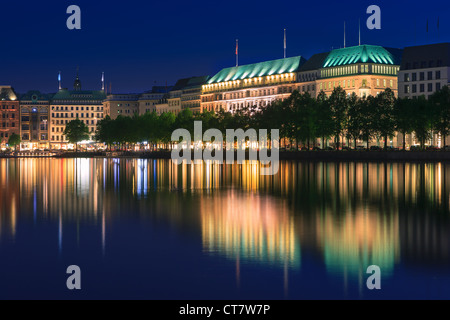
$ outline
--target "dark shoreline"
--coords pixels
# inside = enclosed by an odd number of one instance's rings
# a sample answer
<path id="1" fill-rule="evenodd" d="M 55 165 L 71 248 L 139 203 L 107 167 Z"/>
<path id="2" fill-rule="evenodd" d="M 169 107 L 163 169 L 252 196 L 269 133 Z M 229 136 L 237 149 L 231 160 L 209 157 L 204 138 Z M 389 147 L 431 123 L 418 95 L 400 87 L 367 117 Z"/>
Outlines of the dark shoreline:
<path id="1" fill-rule="evenodd" d="M 450 151 L 338 151 L 312 151 L 286 152 L 284 151 L 279 153 L 279 160 L 306 161 L 337 162 L 351 162 L 355 161 L 364 162 L 442 162 L 450 161 Z M 73 152 L 60 154 L 49 158 L 125 158 L 148 159 L 171 159 L 171 151 L 159 151 L 157 152 L 117 152 L 113 153 L 107 152 L 87 153 L 83 152 L 75 153 Z M 0 158 L 34 158 L 32 157 L 26 157 L 0 156 Z M 248 152 L 246 157 L 248 160 Z"/>

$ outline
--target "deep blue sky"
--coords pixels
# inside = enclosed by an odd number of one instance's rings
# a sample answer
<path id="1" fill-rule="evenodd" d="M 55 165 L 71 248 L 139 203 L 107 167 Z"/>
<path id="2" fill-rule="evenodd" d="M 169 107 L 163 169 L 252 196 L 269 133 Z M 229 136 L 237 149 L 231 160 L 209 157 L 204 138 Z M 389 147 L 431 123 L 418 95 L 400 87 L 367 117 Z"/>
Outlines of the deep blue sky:
<path id="1" fill-rule="evenodd" d="M 288 42 L 288 56 L 301 55 L 307 58 L 314 54 L 343 46 L 343 21 L 347 21 L 347 46 L 358 45 L 358 19 L 361 18 L 362 32 L 362 43 L 400 48 L 411 45 L 438 42 L 437 20 L 440 16 L 440 41 L 450 42 L 450 5 L 448 1 L 437 0 L 417 1 L 392 0 L 388 1 L 256 1 L 252 0 L 206 1 L 117 1 L 93 0 L 49 1 L 3 1 L 1 6 L 0 23 L 2 34 L 0 78 L 0 85 L 11 85 L 19 92 L 36 89 L 46 92 L 54 92 L 57 88 L 57 73 L 62 70 L 63 86 L 72 88 L 77 66 L 79 66 L 83 89 L 99 89 L 102 70 L 106 73 L 107 84 L 112 83 L 113 92 L 142 92 L 156 85 L 174 84 L 178 78 L 205 75 L 213 75 L 222 68 L 235 65 L 235 39 L 239 39 L 240 65 L 278 58 L 283 56 L 283 29 L 287 28 Z M 66 29 L 66 8 L 73 3 L 81 7 L 82 14 L 82 31 L 73 31 Z M 365 26 L 367 18 L 366 9 L 371 4 L 380 5 L 382 12 L 382 30 L 369 31 Z M 429 19 L 429 32 L 427 37 L 426 28 Z"/>

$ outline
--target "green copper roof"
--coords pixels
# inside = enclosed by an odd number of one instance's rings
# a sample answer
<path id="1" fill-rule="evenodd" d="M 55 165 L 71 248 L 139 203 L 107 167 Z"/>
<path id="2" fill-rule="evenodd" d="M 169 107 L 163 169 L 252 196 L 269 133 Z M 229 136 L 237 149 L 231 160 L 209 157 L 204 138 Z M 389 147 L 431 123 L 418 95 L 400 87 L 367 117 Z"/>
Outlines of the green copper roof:
<path id="1" fill-rule="evenodd" d="M 260 77 L 279 74 L 295 72 L 304 64 L 306 60 L 300 56 L 270 61 L 236 67 L 228 68 L 222 70 L 207 82 L 209 84 L 238 80 L 242 80 L 255 77 Z"/>
<path id="2" fill-rule="evenodd" d="M 63 89 L 56 93 L 51 101 L 97 101 L 101 100 L 102 101 L 106 99 L 106 96 L 104 91 L 71 91 Z"/>
<path id="3" fill-rule="evenodd" d="M 54 96 L 51 94 L 46 94 L 42 93 L 39 91 L 35 90 L 31 90 L 26 93 L 21 95 L 20 98 L 21 101 L 25 101 L 38 102 L 38 101 L 43 102 L 48 101 Z"/>
<path id="4" fill-rule="evenodd" d="M 323 68 L 347 65 L 361 63 L 369 63 L 393 65 L 400 65 L 402 50 L 386 48 L 380 46 L 366 45 L 358 46 L 334 50 L 330 52 L 324 63 Z"/>

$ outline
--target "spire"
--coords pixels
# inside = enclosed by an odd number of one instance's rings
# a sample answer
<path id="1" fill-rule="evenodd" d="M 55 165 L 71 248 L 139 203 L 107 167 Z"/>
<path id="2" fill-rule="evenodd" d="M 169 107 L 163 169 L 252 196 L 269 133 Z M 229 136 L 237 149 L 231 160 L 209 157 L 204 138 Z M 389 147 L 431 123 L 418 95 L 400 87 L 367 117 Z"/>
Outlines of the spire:
<path id="1" fill-rule="evenodd" d="M 76 78 L 74 82 L 74 91 L 81 91 L 81 82 L 79 78 L 79 67 L 77 67 L 77 74 Z"/>
<path id="2" fill-rule="evenodd" d="M 286 52 L 287 44 L 286 33 L 286 29 L 284 29 L 284 58 L 286 58 Z"/>

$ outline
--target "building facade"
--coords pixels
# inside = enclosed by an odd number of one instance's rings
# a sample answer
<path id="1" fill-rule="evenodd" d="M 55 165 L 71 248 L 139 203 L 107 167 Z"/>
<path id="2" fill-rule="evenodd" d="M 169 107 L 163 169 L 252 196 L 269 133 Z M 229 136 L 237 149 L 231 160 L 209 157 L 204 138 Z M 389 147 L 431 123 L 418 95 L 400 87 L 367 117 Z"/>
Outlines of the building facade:
<path id="1" fill-rule="evenodd" d="M 399 98 L 415 99 L 423 95 L 427 99 L 442 88 L 450 85 L 450 43 L 442 43 L 437 44 L 409 47 L 405 48 L 399 74 Z M 416 145 L 420 143 L 414 134 L 408 134 L 405 138 L 406 148 Z M 434 134 L 431 140 L 426 143 L 442 148 L 443 141 L 441 136 Z M 399 140 L 403 144 L 403 136 L 399 133 Z M 450 145 L 450 136 L 446 140 L 446 145 Z"/>
<path id="2" fill-rule="evenodd" d="M 97 123 L 104 118 L 104 107 L 103 103 L 106 99 L 106 95 L 104 91 L 83 91 L 81 87 L 81 81 L 77 75 L 74 85 L 74 90 L 61 89 L 53 97 L 50 103 L 50 144 L 52 149 L 67 149 L 70 145 L 67 139 L 63 134 L 66 126 L 70 121 L 79 119 L 85 123 L 89 130 L 89 140 L 94 141 Z"/>
<path id="3" fill-rule="evenodd" d="M 190 109 L 193 113 L 201 113 L 201 102 L 202 86 L 209 80 L 209 76 L 204 76 L 202 77 L 194 77 L 190 78 L 188 82 L 182 91 L 181 98 L 181 108 L 182 110 L 186 109 Z"/>
<path id="4" fill-rule="evenodd" d="M 320 76 L 320 69 L 324 64 L 325 60 L 330 53 L 322 53 L 320 54 L 315 54 L 302 65 L 298 73 L 297 80 L 298 78 L 298 85 L 296 86 L 298 91 L 303 94 L 308 93 L 315 98 L 319 94 L 316 83 Z"/>
<path id="5" fill-rule="evenodd" d="M 441 88 L 450 84 L 450 43 L 435 44 L 421 46 L 409 47 L 405 48 L 398 79 L 399 83 L 399 98 L 416 98 L 423 95 L 428 98 L 435 92 L 440 90 Z"/>
<path id="6" fill-rule="evenodd" d="M 52 95 L 42 93 L 38 91 L 30 91 L 20 96 L 20 126 L 21 146 L 21 150 L 50 149 L 49 124 L 49 120 L 50 102 Z"/>
<path id="7" fill-rule="evenodd" d="M 111 94 L 107 95 L 106 99 L 103 103 L 104 111 L 104 117 L 108 116 L 112 119 L 116 119 L 119 115 L 126 116 L 132 116 L 135 114 L 139 114 L 139 100 L 140 94 Z"/>
<path id="8" fill-rule="evenodd" d="M 329 96 L 335 88 L 341 87 L 349 94 L 355 93 L 358 97 L 375 96 L 389 87 L 398 97 L 398 76 L 402 55 L 402 50 L 369 45 L 362 45 L 353 47 L 334 50 L 329 53 L 325 59 L 322 66 L 319 70 L 320 75 L 316 81 L 317 89 L 317 93 L 323 91 Z"/>
<path id="9" fill-rule="evenodd" d="M 155 86 L 149 91 L 145 92 L 140 95 L 138 100 L 139 102 L 139 114 L 142 115 L 148 112 L 156 112 L 156 105 L 160 103 L 161 99 L 163 99 L 165 94 L 171 91 L 173 87 L 171 86 Z"/>
<path id="10" fill-rule="evenodd" d="M 159 102 L 154 105 L 155 110 L 158 115 L 166 112 L 170 112 L 176 115 L 180 113 L 184 109 L 190 108 L 194 112 L 199 113 L 201 109 L 200 105 L 202 86 L 209 77 L 194 77 L 181 79 L 172 87 L 170 91 L 161 98 Z"/>
<path id="11" fill-rule="evenodd" d="M 255 107 L 259 108 L 264 107 L 277 100 L 283 100 L 289 97 L 293 91 L 298 90 L 298 73 L 303 65 L 306 61 L 302 56 L 288 58 L 223 69 L 205 83 L 202 88 L 201 103 L 201 110 L 217 112 L 221 110 L 234 112 L 245 107 Z"/>
<path id="12" fill-rule="evenodd" d="M 12 134 L 20 135 L 19 118 L 19 100 L 17 95 L 14 90 L 11 86 L 0 86 L 0 112 L 1 116 L 0 129 L 0 144 L 3 149 L 8 145 L 8 141 Z"/>

